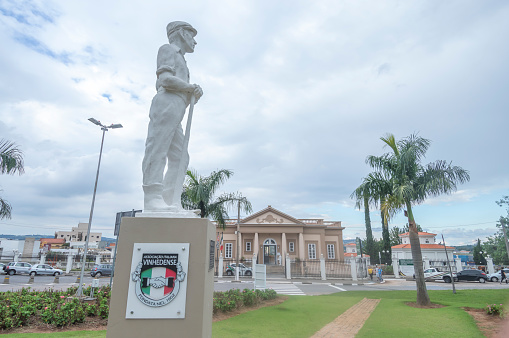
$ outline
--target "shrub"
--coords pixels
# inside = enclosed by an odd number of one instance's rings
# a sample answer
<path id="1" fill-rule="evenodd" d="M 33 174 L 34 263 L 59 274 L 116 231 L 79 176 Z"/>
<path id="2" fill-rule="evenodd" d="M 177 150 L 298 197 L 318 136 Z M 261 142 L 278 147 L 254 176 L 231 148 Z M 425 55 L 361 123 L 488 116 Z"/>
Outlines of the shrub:
<path id="1" fill-rule="evenodd" d="M 504 315 L 504 309 L 503 304 L 490 304 L 492 305 L 487 305 L 485 308 L 486 313 L 490 315 L 498 315 L 501 317 L 505 316 Z"/>
<path id="2" fill-rule="evenodd" d="M 244 289 L 242 293 L 242 297 L 243 305 L 246 306 L 253 306 L 259 303 L 260 300 L 259 299 L 256 294 L 254 290 L 246 289 Z"/>
<path id="3" fill-rule="evenodd" d="M 108 299 L 104 298 L 100 301 L 100 303 L 98 311 L 99 316 L 104 319 L 108 318 L 109 312 Z"/>
<path id="4" fill-rule="evenodd" d="M 104 287 L 94 290 L 94 293 L 97 297 L 97 305 L 93 304 L 84 304 L 77 298 L 69 298 L 76 292 L 76 288 L 70 288 L 66 291 L 55 291 L 51 290 L 39 291 L 33 291 L 28 288 L 13 292 L 0 292 L 0 330 L 9 329 L 20 326 L 25 325 L 29 322 L 41 321 L 48 324 L 59 327 L 71 325 L 83 322 L 87 316 L 95 316 L 98 314 L 103 318 L 107 318 L 109 310 L 109 300 L 111 296 L 111 291 L 109 287 Z M 90 293 L 90 287 L 87 291 Z"/>

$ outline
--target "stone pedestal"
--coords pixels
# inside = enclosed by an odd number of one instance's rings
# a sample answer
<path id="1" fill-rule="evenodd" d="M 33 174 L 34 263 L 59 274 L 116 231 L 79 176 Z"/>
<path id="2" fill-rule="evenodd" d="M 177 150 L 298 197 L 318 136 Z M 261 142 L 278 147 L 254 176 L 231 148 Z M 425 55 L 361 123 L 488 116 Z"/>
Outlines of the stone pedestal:
<path id="1" fill-rule="evenodd" d="M 148 218 L 140 217 L 132 218 L 124 217 L 121 224 L 115 266 L 115 270 L 108 324 L 107 337 L 137 337 L 141 336 L 178 337 L 210 337 L 212 325 L 213 281 L 214 274 L 215 228 L 209 220 L 196 218 Z M 188 244 L 188 264 L 183 264 L 186 285 L 180 289 L 175 298 L 165 305 L 156 307 L 145 305 L 133 292 L 133 276 L 137 268 L 133 263 L 133 252 L 136 242 L 136 248 L 141 246 L 145 248 L 154 244 L 154 253 L 161 253 L 159 248 L 167 244 L 183 243 Z M 141 319 L 126 318 L 130 313 L 127 308 L 128 297 L 130 304 L 134 299 L 136 305 L 135 314 L 142 312 L 151 313 L 159 311 L 166 313 L 172 312 L 178 302 L 185 301 L 185 311 L 180 312 L 180 308 L 175 312 L 180 314 L 180 318 L 160 319 L 147 318 Z M 157 278 L 144 278 L 146 282 L 151 279 L 157 280 Z"/>

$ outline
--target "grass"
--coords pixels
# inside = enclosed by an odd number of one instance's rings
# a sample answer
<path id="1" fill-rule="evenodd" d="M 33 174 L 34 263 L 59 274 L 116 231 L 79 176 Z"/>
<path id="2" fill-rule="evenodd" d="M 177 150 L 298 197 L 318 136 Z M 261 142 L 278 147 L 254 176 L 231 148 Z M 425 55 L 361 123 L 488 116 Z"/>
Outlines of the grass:
<path id="1" fill-rule="evenodd" d="M 350 297 L 339 302 L 337 298 L 329 295 L 321 296 L 289 296 L 289 299 L 283 303 L 275 306 L 263 308 L 255 311 L 251 311 L 235 317 L 219 322 L 213 323 L 212 334 L 213 337 L 309 337 L 315 332 L 362 299 L 363 295 L 360 294 L 355 297 Z"/>
<path id="2" fill-rule="evenodd" d="M 285 303 L 269 308 L 265 308 L 240 315 L 221 322 L 213 323 L 213 337 L 310 337 L 317 331 L 364 297 L 382 300 L 356 337 L 434 336 L 455 337 L 483 337 L 471 316 L 462 309 L 462 307 L 484 308 L 489 303 L 507 303 L 509 296 L 509 290 L 460 290 L 455 295 L 448 291 L 428 291 L 432 302 L 446 307 L 434 309 L 421 309 L 410 307 L 405 303 L 415 301 L 415 291 L 379 291 L 361 292 L 351 291 L 322 296 L 292 296 Z"/>
<path id="3" fill-rule="evenodd" d="M 477 328 L 474 321 L 461 307 L 484 308 L 487 304 L 506 303 L 509 299 L 509 290 L 489 290 L 458 290 L 456 296 L 449 291 L 428 291 L 432 302 L 446 307 L 434 309 L 421 309 L 410 307 L 405 303 L 415 301 L 415 291 L 372 291 L 368 292 L 352 291 L 320 296 L 290 296 L 286 302 L 275 306 L 248 312 L 213 324 L 212 337 L 309 337 L 332 320 L 365 297 L 373 299 L 382 299 L 356 337 L 432 336 L 455 337 L 484 337 Z M 76 331 L 72 332 L 41 334 L 11 334 L 10 337 L 105 337 L 106 331 Z"/>

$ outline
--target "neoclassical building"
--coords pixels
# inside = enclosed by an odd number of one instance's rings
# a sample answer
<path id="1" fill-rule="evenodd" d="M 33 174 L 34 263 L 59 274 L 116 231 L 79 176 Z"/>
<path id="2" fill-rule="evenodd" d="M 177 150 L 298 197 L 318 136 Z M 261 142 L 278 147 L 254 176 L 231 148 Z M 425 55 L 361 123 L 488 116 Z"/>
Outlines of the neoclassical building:
<path id="1" fill-rule="evenodd" d="M 322 219 L 297 219 L 270 206 L 241 220 L 239 226 L 239 233 L 237 237 L 237 220 L 228 220 L 225 230 L 218 226 L 217 231 L 220 238 L 222 234 L 223 241 L 221 254 L 225 260 L 236 258 L 236 250 L 239 250 L 239 257 L 250 261 L 256 253 L 258 264 L 275 265 L 280 265 L 287 253 L 291 260 L 318 260 L 322 254 L 325 259 L 332 260 L 344 260 L 344 255 L 342 227 L 340 221 L 326 221 Z"/>

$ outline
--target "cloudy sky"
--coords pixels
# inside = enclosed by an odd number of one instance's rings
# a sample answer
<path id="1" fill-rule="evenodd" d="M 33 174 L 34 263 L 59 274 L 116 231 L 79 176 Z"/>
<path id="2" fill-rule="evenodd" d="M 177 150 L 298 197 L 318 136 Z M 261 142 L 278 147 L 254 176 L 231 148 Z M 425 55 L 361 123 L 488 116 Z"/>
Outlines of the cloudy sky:
<path id="1" fill-rule="evenodd" d="M 198 29 L 196 53 L 186 55 L 192 82 L 201 85 L 205 94 L 195 108 L 190 145 L 191 167 L 204 175 L 221 168 L 231 169 L 236 173 L 224 187 L 224 191 L 240 191 L 252 202 L 255 212 L 270 205 L 297 218 L 320 218 L 343 221 L 345 239 L 365 236 L 363 211 L 356 210 L 349 196 L 371 169 L 364 163 L 367 155 L 380 155 L 386 152 L 379 137 L 392 132 L 398 139 L 416 133 L 433 141 L 424 161 L 447 160 L 470 171 L 471 181 L 459 187 L 457 193 L 429 200 L 414 209 L 416 220 L 425 230 L 444 235 L 449 244 L 471 244 L 496 232 L 496 220 L 506 212 L 494 202 L 509 193 L 509 159 L 507 152 L 509 65 L 509 3 L 501 1 L 243 1 L 40 1 L 0 0 L 0 138 L 15 141 L 24 152 L 26 173 L 21 176 L 0 176 L 1 196 L 13 205 L 12 219 L 0 221 L 0 234 L 51 234 L 88 221 L 102 131 L 86 119 L 93 117 L 106 124 L 121 123 L 125 128 L 108 131 L 106 135 L 92 229 L 112 237 L 116 212 L 142 208 L 141 169 L 150 103 L 155 91 L 156 50 L 166 42 L 165 26 L 169 21 L 184 20 Z M 380 214 L 374 209 L 371 215 L 376 236 L 380 236 Z M 391 226 L 404 226 L 405 218 L 401 215 L 392 220 Z"/>

